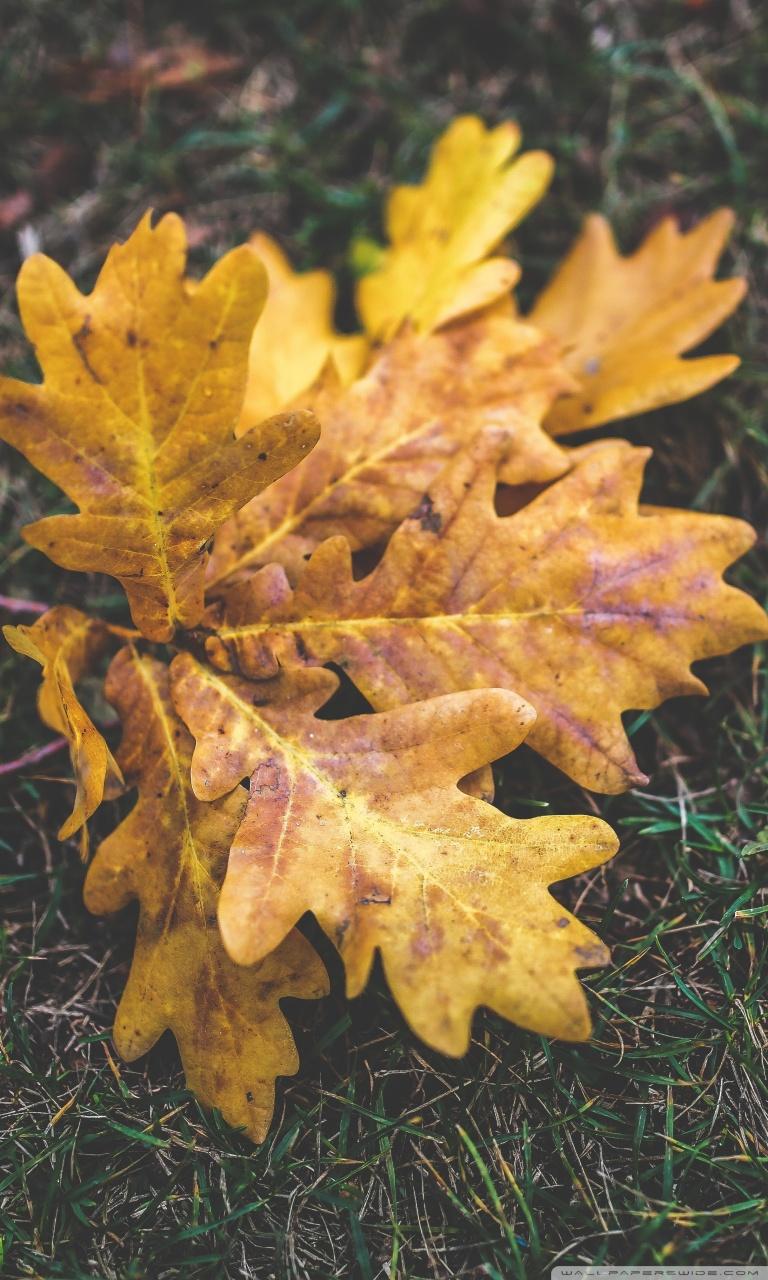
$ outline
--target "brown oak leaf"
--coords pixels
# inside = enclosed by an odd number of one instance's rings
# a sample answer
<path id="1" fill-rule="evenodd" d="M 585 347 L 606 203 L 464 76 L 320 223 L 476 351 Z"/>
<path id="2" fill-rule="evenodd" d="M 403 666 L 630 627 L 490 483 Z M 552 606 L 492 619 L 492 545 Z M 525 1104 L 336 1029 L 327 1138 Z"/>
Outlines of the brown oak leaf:
<path id="1" fill-rule="evenodd" d="M 244 813 L 248 792 L 238 786 L 210 805 L 194 797 L 189 779 L 193 742 L 170 702 L 167 667 L 126 647 L 115 657 L 108 674 L 105 692 L 120 714 L 124 731 L 119 757 L 129 783 L 138 787 L 138 800 L 132 812 L 98 848 L 84 885 L 86 904 L 95 914 L 113 913 L 138 897 L 140 910 L 135 952 L 129 978 L 117 1012 L 114 1034 L 119 1053 L 130 1062 L 147 1051 L 170 1028 L 178 1043 L 188 1085 L 204 1105 L 218 1108 L 230 1124 L 243 1127 L 256 1143 L 264 1139 L 272 1116 L 276 1076 L 293 1074 L 299 1065 L 291 1032 L 278 1004 L 283 997 L 318 998 L 327 992 L 327 977 L 320 959 L 303 936 L 289 929 L 278 947 L 253 968 L 237 967 L 224 952 L 216 921 L 217 905 L 230 845 Z"/>
<path id="2" fill-rule="evenodd" d="M 250 777 L 249 805 L 232 847 L 218 915 L 224 942 L 234 959 L 247 965 L 270 953 L 305 911 L 311 910 L 344 959 L 350 996 L 362 991 L 377 950 L 395 999 L 415 1032 L 440 1051 L 458 1056 L 468 1049 L 473 1011 L 482 1004 L 538 1032 L 579 1041 L 589 1034 L 589 1014 L 575 970 L 607 963 L 608 953 L 596 937 L 548 894 L 548 885 L 601 863 L 615 852 L 618 841 L 608 826 L 594 817 L 547 817 L 518 821 L 457 790 L 458 778 L 517 747 L 534 718 L 531 708 L 515 695 L 501 690 L 478 690 L 449 695 L 381 714 L 331 721 L 313 715 L 337 689 L 337 677 L 322 669 L 290 669 L 259 683 L 217 674 L 183 653 L 172 664 L 173 701 L 196 739 L 191 778 L 195 795 L 215 802 Z"/>
<path id="3" fill-rule="evenodd" d="M 310 457 L 231 518 L 216 537 L 209 573 L 209 588 L 218 594 L 266 563 L 281 563 L 294 579 L 311 551 L 328 536 L 342 532 L 355 550 L 382 542 L 414 506 L 449 457 L 487 425 L 505 426 L 514 437 L 499 475 L 506 483 L 545 482 L 566 472 L 570 456 L 542 429 L 541 420 L 557 395 L 575 385 L 560 364 L 554 345 L 529 325 L 509 317 L 490 313 L 458 323 L 425 338 L 405 329 L 375 357 L 366 375 L 345 389 L 332 369 L 298 403 L 312 408 L 322 424 L 321 438 Z"/>
<path id="4" fill-rule="evenodd" d="M 586 788 L 612 794 L 644 780 L 620 720 L 624 710 L 654 707 L 673 695 L 707 692 L 689 664 L 768 636 L 768 618 L 754 600 L 722 582 L 722 571 L 753 544 L 754 532 L 740 520 L 678 510 L 637 507 L 647 451 L 618 440 L 586 449 L 573 470 L 512 516 L 499 517 L 493 507 L 498 461 L 507 445 L 504 433 L 488 432 L 451 464 L 393 536 L 380 563 L 366 578 L 354 580 L 348 543 L 337 536 L 317 549 L 294 591 L 277 565 L 267 568 L 229 600 L 227 620 L 206 644 L 213 663 L 258 676 L 274 670 L 275 656 L 292 661 L 340 664 L 375 708 L 384 709 L 451 690 L 493 686 L 518 691 L 538 712 L 528 743 Z"/>

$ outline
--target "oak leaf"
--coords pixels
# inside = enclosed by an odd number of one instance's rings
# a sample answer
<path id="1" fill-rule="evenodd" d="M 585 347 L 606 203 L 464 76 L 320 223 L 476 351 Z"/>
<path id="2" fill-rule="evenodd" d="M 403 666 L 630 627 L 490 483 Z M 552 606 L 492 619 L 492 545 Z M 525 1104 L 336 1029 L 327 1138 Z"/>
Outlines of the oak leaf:
<path id="1" fill-rule="evenodd" d="M 128 1062 L 147 1052 L 168 1028 L 177 1040 L 189 1088 L 204 1105 L 218 1108 L 231 1125 L 242 1126 L 257 1143 L 265 1137 L 272 1116 L 276 1076 L 293 1074 L 299 1065 L 292 1036 L 278 1003 L 283 997 L 318 998 L 327 992 L 327 975 L 317 955 L 300 933 L 286 930 L 285 940 L 255 968 L 237 967 L 224 952 L 216 922 L 217 901 L 231 843 L 244 813 L 247 792 L 239 786 L 211 804 L 194 798 L 189 781 L 193 742 L 170 703 L 167 667 L 126 647 L 113 659 L 105 689 L 120 715 L 124 731 L 119 756 L 128 781 L 138 788 L 138 800 L 132 812 L 98 848 L 85 883 L 85 904 L 96 914 L 112 913 L 138 897 L 140 909 L 135 951 L 128 982 L 117 1013 L 114 1033 L 117 1049 Z"/>
<path id="2" fill-rule="evenodd" d="M 38 712 L 43 723 L 67 739 L 76 783 L 76 795 L 72 813 L 57 834 L 62 841 L 80 830 L 102 802 L 108 774 L 122 782 L 122 775 L 103 737 L 80 702 L 74 687 L 82 677 L 94 670 L 110 642 L 110 634 L 105 624 L 69 606 L 55 606 L 30 626 L 5 626 L 2 633 L 13 649 L 39 663 L 42 668 L 42 682 L 38 696 Z"/>
<path id="3" fill-rule="evenodd" d="M 203 91 L 213 82 L 232 79 L 244 62 L 241 56 L 215 52 L 202 42 L 190 39 L 174 39 L 171 43 L 152 48 L 131 45 L 121 41 L 108 53 L 104 64 L 87 57 L 52 65 L 54 83 L 70 98 L 91 103 L 110 103 L 117 98 L 128 96 L 144 101 L 150 93 L 169 91 L 177 93 Z"/>
<path id="4" fill-rule="evenodd" d="M 419 332 L 428 331 L 497 300 L 515 284 L 520 274 L 517 264 L 507 258 L 487 256 L 543 195 L 552 176 L 553 160 L 545 152 L 528 152 L 513 160 L 522 139 L 518 127 L 509 121 L 488 130 L 477 116 L 456 118 L 434 146 L 424 183 L 395 188 L 388 199 L 385 228 L 391 245 L 378 268 L 362 278 L 358 287 L 358 308 L 367 332 L 377 339 L 390 340 L 408 318 Z"/>
<path id="5" fill-rule="evenodd" d="M 335 332 L 332 321 L 335 291 L 331 273 L 319 270 L 301 274 L 294 273 L 287 258 L 273 239 L 263 233 L 255 233 L 247 244 L 267 270 L 269 289 L 266 302 L 254 330 L 250 346 L 248 379 L 237 434 L 241 434 L 282 410 L 316 381 L 329 357 L 345 386 L 361 374 L 367 355 L 367 341 L 363 335 L 342 335 Z"/>
<path id="6" fill-rule="evenodd" d="M 174 641 L 172 666 L 129 646 L 111 664 L 105 687 L 124 724 L 119 760 L 138 795 L 134 809 L 98 850 L 86 882 L 87 904 L 99 913 L 139 900 L 137 947 L 114 1031 L 120 1053 L 133 1060 L 170 1028 L 196 1096 L 260 1141 L 270 1121 L 276 1076 L 296 1070 L 296 1050 L 278 1002 L 285 996 L 319 998 L 327 988 L 326 971 L 295 923 L 310 910 L 343 956 L 350 995 L 362 990 L 377 952 L 404 1017 L 431 1046 L 454 1055 L 468 1048 L 474 1009 L 483 1004 L 537 1032 L 578 1040 L 589 1034 L 588 1009 L 575 972 L 607 961 L 601 942 L 548 894 L 549 884 L 602 863 L 616 848 L 614 833 L 595 817 L 511 819 L 475 797 L 492 793 L 491 763 L 524 740 L 591 790 L 617 792 L 643 779 L 622 724 L 623 712 L 705 689 L 691 664 L 768 635 L 766 614 L 721 575 L 752 542 L 752 530 L 735 520 L 639 504 L 646 453 L 620 440 L 568 450 L 552 438 L 693 394 L 735 367 L 732 356 L 682 359 L 737 303 L 743 284 L 712 279 L 730 215 L 722 212 L 685 235 L 666 222 L 628 259 L 618 253 L 606 224 L 594 218 L 526 321 L 508 292 L 520 269 L 495 250 L 547 185 L 552 161 L 540 152 L 516 157 L 519 130 L 462 117 L 438 141 L 424 183 L 394 190 L 386 215 L 390 246 L 358 289 L 367 337 L 333 331 L 333 286 L 324 271 L 296 275 L 273 241 L 261 235 L 223 259 L 200 284 L 187 279 L 184 228 L 175 216 L 142 223 L 126 244 L 114 248 L 88 298 L 47 258 L 30 258 L 19 279 L 21 313 L 44 370 L 42 386 L 0 379 L 0 431 L 80 507 L 30 526 L 26 538 L 66 567 L 113 574 L 125 587 L 136 623 L 150 641 Z M 92 813 L 116 764 L 74 691 L 118 631 L 73 610 L 55 609 L 33 627 L 9 628 L 10 643 L 42 664 L 41 715 L 69 740 L 79 788 L 66 836 Z M 345 671 L 375 712 L 338 720 L 338 679 L 323 663 Z"/>
<path id="7" fill-rule="evenodd" d="M 206 643 L 214 664 L 258 676 L 272 671 L 277 660 L 340 664 L 374 707 L 382 710 L 452 690 L 492 686 L 515 690 L 538 712 L 528 743 L 586 788 L 610 794 L 647 780 L 639 769 L 620 719 L 624 710 L 652 708 L 673 695 L 707 692 L 704 684 L 690 672 L 690 663 L 768 636 L 768 619 L 753 599 L 722 582 L 721 572 L 752 545 L 754 534 L 748 525 L 730 518 L 668 509 L 644 509 L 637 504 L 648 451 L 618 440 L 589 448 L 570 472 L 516 514 L 500 518 L 493 507 L 498 460 L 508 445 L 504 433 L 491 431 L 458 456 L 392 538 L 377 568 L 359 581 L 353 577 L 349 546 L 342 537 L 329 539 L 314 554 L 294 591 L 276 565 L 255 576 L 228 605 L 228 619 Z"/>
<path id="8" fill-rule="evenodd" d="M 81 514 L 49 517 L 23 529 L 26 540 L 65 568 L 109 573 L 124 585 L 136 625 L 153 640 L 168 640 L 176 625 L 195 626 L 203 610 L 204 546 L 217 527 L 258 491 L 301 459 L 317 438 L 318 425 L 307 411 L 271 419 L 237 442 L 232 435 L 243 397 L 250 335 L 266 294 L 265 270 L 246 246 L 227 254 L 193 290 L 184 281 L 186 248 L 183 222 L 169 214 L 153 230 L 147 215 L 126 243 L 112 247 L 92 293 L 84 297 L 60 267 L 40 254 L 25 261 L 17 286 L 22 317 L 46 378 L 41 386 L 0 378 L 0 433 L 79 506 Z"/>
<path id="9" fill-rule="evenodd" d="M 542 429 L 541 420 L 557 396 L 575 385 L 561 366 L 555 346 L 532 327 L 510 317 L 489 314 L 464 320 L 425 338 L 406 328 L 376 355 L 364 377 L 345 388 L 332 369 L 297 404 L 310 406 L 322 423 L 321 437 L 311 456 L 232 517 L 217 535 L 209 571 L 209 588 L 233 584 L 266 563 L 281 563 L 294 579 L 310 551 L 331 534 L 344 533 L 355 551 L 382 542 L 412 509 L 447 459 L 489 425 L 503 426 L 515 435 L 499 476 L 506 483 L 544 482 L 563 474 L 570 464 L 568 454 Z"/>
<path id="10" fill-rule="evenodd" d="M 581 385 L 578 391 L 559 400 L 548 413 L 547 427 L 556 437 L 695 396 L 732 372 L 740 362 L 735 355 L 716 355 L 683 360 L 680 355 L 700 343 L 730 315 L 745 294 L 745 281 L 737 278 L 717 281 L 712 278 L 734 219 L 730 211 L 723 208 L 683 234 L 672 217 L 662 221 L 634 253 L 624 258 L 617 250 L 609 224 L 598 214 L 587 219 L 582 234 L 531 311 L 528 319 L 563 342 L 563 362 Z"/>
<path id="11" fill-rule="evenodd" d="M 468 1048 L 473 1010 L 484 1004 L 527 1028 L 568 1039 L 584 1039 L 589 1033 L 588 1009 L 574 970 L 607 963 L 608 953 L 596 937 L 547 893 L 549 884 L 599 864 L 614 853 L 618 842 L 606 823 L 591 817 L 548 817 L 518 821 L 459 791 L 455 783 L 464 774 L 517 747 L 532 722 L 533 712 L 519 697 L 500 690 L 479 690 L 445 696 L 387 713 L 330 721 L 313 715 L 335 692 L 338 677 L 322 669 L 290 669 L 259 683 L 216 674 L 185 653 L 174 659 L 171 671 L 174 702 L 196 740 L 191 772 L 194 794 L 214 802 L 250 777 L 249 805 L 232 847 L 218 915 L 225 945 L 235 960 L 250 965 L 276 946 L 305 911 L 312 911 L 343 957 L 350 996 L 363 990 L 377 950 L 394 997 L 415 1033 L 441 1052 L 460 1056 Z"/>

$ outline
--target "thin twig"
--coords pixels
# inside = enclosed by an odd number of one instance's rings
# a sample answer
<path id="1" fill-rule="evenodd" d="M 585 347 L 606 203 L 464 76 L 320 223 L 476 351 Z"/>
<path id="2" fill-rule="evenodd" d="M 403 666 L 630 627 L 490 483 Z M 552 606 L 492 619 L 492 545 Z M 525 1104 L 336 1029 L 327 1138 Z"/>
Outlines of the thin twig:
<path id="1" fill-rule="evenodd" d="M 67 740 L 63 737 L 59 737 L 44 745 L 31 750 L 11 761 L 0 763 L 0 775 L 8 775 L 19 771 L 30 765 L 36 764 L 67 746 Z"/>
<path id="2" fill-rule="evenodd" d="M 25 613 L 38 614 L 43 614 L 49 611 L 50 606 L 42 602 L 15 597 L 0 595 L 0 607 L 13 614 L 21 614 Z"/>

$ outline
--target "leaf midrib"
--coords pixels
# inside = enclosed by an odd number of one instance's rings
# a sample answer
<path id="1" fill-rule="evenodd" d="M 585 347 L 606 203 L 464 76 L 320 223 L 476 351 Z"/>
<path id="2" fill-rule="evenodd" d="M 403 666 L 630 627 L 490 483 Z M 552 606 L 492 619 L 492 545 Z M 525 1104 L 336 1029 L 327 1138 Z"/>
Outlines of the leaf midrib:
<path id="1" fill-rule="evenodd" d="M 392 884 L 394 888 L 397 862 L 406 860 L 425 883 L 432 883 L 484 934 L 498 945 L 498 938 L 482 924 L 482 919 L 489 911 L 479 912 L 454 893 L 430 871 L 427 859 L 422 863 L 408 856 L 403 847 L 402 834 L 438 838 L 428 827 L 422 830 L 396 822 L 372 810 L 365 793 L 353 793 L 349 799 L 351 804 L 373 817 L 372 827 L 384 840 L 392 859 Z M 350 836 L 350 855 L 353 851 L 351 838 L 352 824 L 347 805 L 347 799 L 339 796 L 337 787 L 320 769 L 311 754 L 300 746 L 294 738 L 286 738 L 246 702 L 222 679 L 209 670 L 204 668 L 201 675 L 237 712 L 256 727 L 291 762 L 296 761 L 314 777 L 318 784 L 341 808 Z M 476 844 L 478 837 L 457 835 L 448 831 L 443 838 Z M 513 843 L 504 839 L 494 840 L 483 837 L 483 843 L 496 845 L 505 850 Z M 358 873 L 354 857 L 350 871 L 353 881 Z M 548 886 L 542 882 L 539 887 L 548 897 Z M 288 767 L 293 782 L 296 775 L 295 769 Z M 393 833 L 389 839 L 383 837 L 382 831 Z M 364 828 L 370 824 L 363 821 Z"/>

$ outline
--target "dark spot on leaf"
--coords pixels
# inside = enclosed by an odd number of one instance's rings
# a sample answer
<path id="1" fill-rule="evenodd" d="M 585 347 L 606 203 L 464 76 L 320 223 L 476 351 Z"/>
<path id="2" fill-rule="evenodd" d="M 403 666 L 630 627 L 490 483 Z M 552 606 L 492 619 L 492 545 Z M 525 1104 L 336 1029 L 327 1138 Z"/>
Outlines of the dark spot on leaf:
<path id="1" fill-rule="evenodd" d="M 267 453 L 263 451 L 261 451 L 258 455 L 258 459 L 262 461 L 266 461 L 268 457 Z"/>
<path id="2" fill-rule="evenodd" d="M 556 927 L 561 929 L 567 927 L 570 923 L 568 919 L 564 917 L 560 917 L 556 923 Z"/>
<path id="3" fill-rule="evenodd" d="M 605 963 L 605 955 L 601 946 L 582 946 L 574 948 L 576 953 L 587 965 L 600 965 Z"/>
<path id="4" fill-rule="evenodd" d="M 126 333 L 126 341 L 128 346 L 132 348 L 136 346 L 138 341 L 136 333 L 132 329 L 128 329 Z"/>
<path id="5" fill-rule="evenodd" d="M 409 518 L 418 519 L 423 531 L 437 533 L 442 528 L 442 517 L 439 512 L 435 511 L 433 501 L 429 494 L 424 494 L 419 504 L 411 514 Z"/>
<path id="6" fill-rule="evenodd" d="M 254 1095 L 249 1089 L 246 1093 L 246 1099 L 248 1103 L 252 1103 L 254 1100 Z"/>

